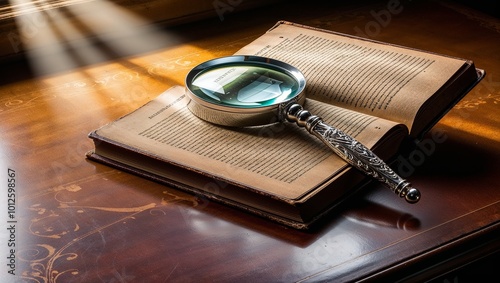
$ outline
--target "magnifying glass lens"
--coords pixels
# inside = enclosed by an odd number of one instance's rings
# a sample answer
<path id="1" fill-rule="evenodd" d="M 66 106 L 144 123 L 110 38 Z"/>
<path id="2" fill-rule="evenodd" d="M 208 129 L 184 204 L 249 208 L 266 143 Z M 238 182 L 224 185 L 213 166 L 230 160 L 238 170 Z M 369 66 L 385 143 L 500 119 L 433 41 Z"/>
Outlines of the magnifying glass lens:
<path id="1" fill-rule="evenodd" d="M 210 102 L 225 105 L 246 108 L 250 108 L 273 105 L 281 102 L 296 96 L 299 89 L 299 82 L 287 73 L 282 71 L 278 71 L 270 67 L 262 66 L 228 64 L 225 66 L 220 66 L 208 69 L 198 74 L 192 82 L 191 90 L 199 97 Z"/>

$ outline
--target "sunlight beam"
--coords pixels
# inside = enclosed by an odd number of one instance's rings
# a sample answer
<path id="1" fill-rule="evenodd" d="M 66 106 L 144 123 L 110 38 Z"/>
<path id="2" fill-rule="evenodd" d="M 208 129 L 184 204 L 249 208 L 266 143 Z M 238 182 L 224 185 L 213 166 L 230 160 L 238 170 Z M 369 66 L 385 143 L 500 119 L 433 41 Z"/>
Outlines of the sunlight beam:
<path id="1" fill-rule="evenodd" d="M 179 41 L 177 37 L 155 28 L 147 21 L 128 11 L 124 8 L 105 0 L 68 1 L 24 0 L 10 0 L 18 29 L 18 42 L 11 42 L 22 44 L 33 69 L 37 75 L 50 74 L 112 59 L 141 54 L 169 46 Z"/>

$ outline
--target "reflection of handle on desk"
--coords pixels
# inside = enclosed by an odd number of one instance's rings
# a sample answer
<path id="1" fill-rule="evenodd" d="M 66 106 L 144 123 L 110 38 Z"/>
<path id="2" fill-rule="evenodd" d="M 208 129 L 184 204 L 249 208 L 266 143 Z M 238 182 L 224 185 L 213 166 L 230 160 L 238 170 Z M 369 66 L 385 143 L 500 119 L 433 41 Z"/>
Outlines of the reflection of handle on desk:
<path id="1" fill-rule="evenodd" d="M 347 219 L 360 224 L 376 227 L 387 227 L 404 230 L 417 230 L 420 226 L 420 221 L 410 214 L 398 211 L 385 206 L 367 201 L 361 201 L 356 203 L 356 205 L 348 210 L 343 214 Z"/>
<path id="2" fill-rule="evenodd" d="M 373 177 L 383 183 L 395 193 L 410 203 L 415 203 L 419 201 L 420 197 L 420 192 L 414 188 L 405 180 L 396 174 L 388 165 L 365 146 L 350 136 L 338 129 L 324 123 L 320 117 L 313 115 L 308 111 L 303 109 L 301 105 L 294 103 L 287 107 L 285 116 L 288 121 L 295 122 L 300 126 L 306 128 L 309 132 L 317 137 L 327 145 L 338 155 L 351 165 L 368 175 Z"/>

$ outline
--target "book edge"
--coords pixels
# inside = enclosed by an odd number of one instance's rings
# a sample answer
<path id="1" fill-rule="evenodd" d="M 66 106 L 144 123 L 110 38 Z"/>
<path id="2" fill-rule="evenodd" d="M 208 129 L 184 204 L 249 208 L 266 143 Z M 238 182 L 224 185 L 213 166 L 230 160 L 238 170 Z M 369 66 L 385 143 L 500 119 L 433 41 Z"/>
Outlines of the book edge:
<path id="1" fill-rule="evenodd" d="M 150 180 L 163 185 L 167 185 L 185 192 L 195 195 L 200 195 L 212 201 L 213 201 L 249 212 L 253 214 L 273 221 L 299 230 L 308 230 L 318 217 L 316 217 L 312 220 L 307 222 L 302 222 L 293 220 L 270 213 L 241 203 L 218 195 L 209 193 L 164 177 L 130 166 L 114 160 L 110 159 L 98 154 L 94 151 L 90 151 L 86 153 L 87 159 L 100 163 L 125 172 Z"/>

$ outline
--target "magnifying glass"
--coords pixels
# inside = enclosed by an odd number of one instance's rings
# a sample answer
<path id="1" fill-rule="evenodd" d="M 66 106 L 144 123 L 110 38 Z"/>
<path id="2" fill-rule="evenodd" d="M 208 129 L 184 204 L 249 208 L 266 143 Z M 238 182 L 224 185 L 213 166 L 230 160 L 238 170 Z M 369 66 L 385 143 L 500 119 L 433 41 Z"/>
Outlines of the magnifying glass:
<path id="1" fill-rule="evenodd" d="M 208 122 L 224 126 L 241 127 L 263 125 L 278 122 L 293 122 L 321 140 L 345 161 L 362 172 L 380 181 L 409 203 L 417 203 L 420 198 L 420 192 L 408 182 L 399 176 L 368 148 L 350 136 L 338 129 L 323 122 L 320 117 L 313 115 L 302 107 L 306 97 L 305 92 L 306 80 L 304 76 L 297 68 L 278 60 L 256 56 L 242 56 L 238 55 L 219 58 L 207 61 L 193 68 L 186 77 L 187 94 L 190 99 L 188 106 L 189 110 L 196 116 Z"/>

